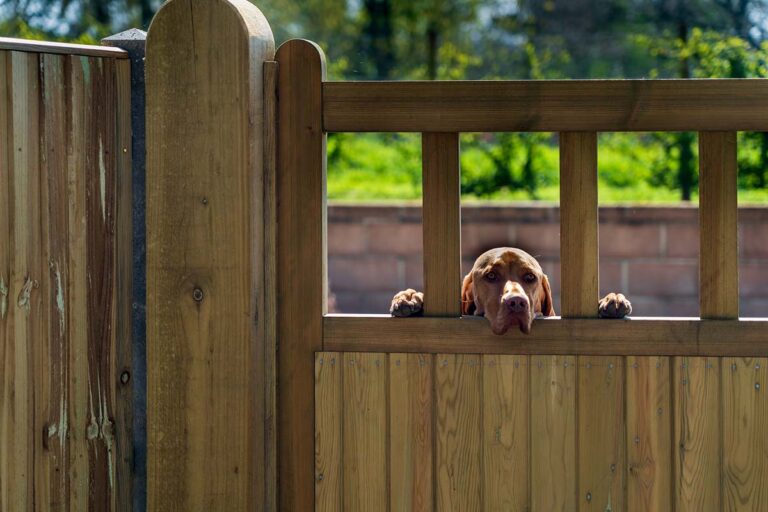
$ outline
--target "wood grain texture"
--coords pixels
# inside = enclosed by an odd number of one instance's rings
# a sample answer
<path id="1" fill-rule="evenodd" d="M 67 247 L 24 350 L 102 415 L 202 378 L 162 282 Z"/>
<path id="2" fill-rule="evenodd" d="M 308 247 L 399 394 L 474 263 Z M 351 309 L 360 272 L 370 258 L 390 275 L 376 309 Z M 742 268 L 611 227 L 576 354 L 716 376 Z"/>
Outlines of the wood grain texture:
<path id="1" fill-rule="evenodd" d="M 436 421 L 435 434 L 436 450 L 435 454 L 436 502 L 437 510 L 470 512 L 483 510 L 483 485 L 484 479 L 482 459 L 482 380 L 481 357 L 476 355 L 437 354 L 436 358 L 435 379 Z"/>
<path id="2" fill-rule="evenodd" d="M 768 130 L 768 81 L 754 79 L 730 80 L 585 80 L 405 82 L 330 82 L 323 85 L 324 129 L 330 132 L 425 132 L 434 131 L 457 132 L 530 131 L 631 131 Z"/>
<path id="3" fill-rule="evenodd" d="M 721 405 L 720 366 L 717 360 L 712 358 L 688 357 L 674 359 L 673 384 L 675 405 L 674 430 L 674 445 L 676 449 L 674 461 L 674 485 L 676 497 L 675 510 L 682 512 L 692 511 L 705 512 L 722 510 L 721 488 L 722 484 L 721 462 Z"/>
<path id="4" fill-rule="evenodd" d="M 263 131 L 263 62 L 274 58 L 272 31 L 258 9 L 244 0 L 217 0 L 209 2 L 172 1 L 165 3 L 155 17 L 147 40 L 146 75 L 147 109 L 147 271 L 148 445 L 148 508 L 156 510 L 243 509 L 264 503 L 265 410 L 264 330 Z M 306 378 L 313 382 L 313 356 L 305 354 Z M 302 454 L 311 479 L 314 452 Z M 303 400 L 312 406 L 314 396 L 310 388 Z M 308 481 L 308 492 L 313 495 L 312 480 Z"/>
<path id="5" fill-rule="evenodd" d="M 425 289 L 424 312 L 425 316 L 461 316 L 461 254 L 459 141 L 457 133 L 423 133 L 422 138 L 423 182 L 423 234 L 424 256 L 424 283 Z"/>
<path id="6" fill-rule="evenodd" d="M 343 355 L 343 401 L 344 405 L 343 426 L 343 510 L 347 512 L 366 511 L 389 511 L 388 480 L 389 471 L 387 450 L 388 430 L 388 418 L 387 384 L 388 364 L 386 354 L 364 354 L 348 353 Z"/>
<path id="7" fill-rule="evenodd" d="M 316 354 L 315 362 L 315 510 L 320 511 L 343 510 L 343 483 L 342 466 L 343 462 L 342 437 L 344 416 L 343 385 L 344 356 L 340 353 L 325 352 Z"/>
<path id="8" fill-rule="evenodd" d="M 586 511 L 625 510 L 625 492 L 626 444 L 624 398 L 624 359 L 620 357 L 604 357 L 582 356 L 577 359 L 578 365 L 578 452 L 579 510 Z"/>
<path id="9" fill-rule="evenodd" d="M 531 356 L 530 361 L 530 388 L 531 476 L 531 510 L 541 510 L 566 512 L 578 510 L 577 447 L 577 358 L 573 356 Z"/>
<path id="10" fill-rule="evenodd" d="M 700 314 L 702 318 L 738 318 L 739 309 L 738 276 L 737 170 L 736 132 L 699 132 L 699 150 L 700 176 L 699 180 L 700 198 L 699 216 L 700 220 Z"/>
<path id="11" fill-rule="evenodd" d="M 722 379 L 722 412 L 723 426 L 722 441 L 723 464 L 722 511 L 768 511 L 768 412 L 768 400 L 766 394 L 768 358 L 724 358 L 720 360 Z"/>
<path id="12" fill-rule="evenodd" d="M 395 354 L 390 354 L 389 397 L 390 510 L 421 512 L 434 511 L 434 394 L 433 390 L 434 376 L 434 356 L 430 354 Z"/>
<path id="13" fill-rule="evenodd" d="M 530 435 L 529 430 L 529 358 L 525 356 L 507 356 L 487 355 L 482 357 L 483 373 L 482 410 L 483 424 L 483 478 L 484 510 L 502 512 L 526 510 L 530 509 L 529 484 L 530 465 L 529 460 Z"/>
<path id="14" fill-rule="evenodd" d="M 597 153 L 597 134 L 593 132 L 560 132 L 560 198 L 561 290 L 562 317 L 593 317 L 597 315 L 597 307 L 599 284 L 598 253 Z"/>
<path id="15" fill-rule="evenodd" d="M 281 510 L 301 512 L 313 507 L 313 474 L 310 462 L 314 453 L 312 425 L 306 420 L 313 412 L 312 353 L 322 348 L 322 315 L 326 312 L 327 289 L 326 248 L 326 166 L 325 151 L 326 137 L 322 130 L 321 83 L 325 76 L 324 56 L 317 46 L 307 41 L 293 40 L 282 45 L 277 52 L 278 72 L 278 161 L 277 182 L 279 223 L 277 253 L 281 275 L 290 275 L 291 279 L 280 279 L 278 283 L 278 337 L 281 346 L 278 353 L 279 399 L 278 422 L 279 506 Z"/>
<path id="16" fill-rule="evenodd" d="M 551 318 L 536 320 L 529 336 L 511 332 L 503 336 L 493 335 L 486 319 L 477 317 L 445 318 L 413 318 L 403 319 L 380 315 L 330 315 L 323 319 L 324 345 L 327 350 L 351 351 L 437 353 L 441 352 L 499 354 L 624 355 L 691 355 L 768 357 L 768 340 L 765 335 L 768 323 L 765 319 L 747 320 L 713 320 L 654 318 L 636 318 L 623 320 Z"/>
<path id="17" fill-rule="evenodd" d="M 8 483 L 11 479 L 13 459 L 10 454 L 9 444 L 13 428 L 8 416 L 14 407 L 13 368 L 13 342 L 12 321 L 14 309 L 9 287 L 12 268 L 12 245 L 13 221 L 11 216 L 14 206 L 10 199 L 13 197 L 11 172 L 12 164 L 12 105 L 11 100 L 12 84 L 9 80 L 12 75 L 11 61 L 11 52 L 0 51 L 0 371 L 0 448 L 0 509 L 9 510 L 12 503 L 15 505 L 17 491 L 12 491 Z"/>
<path id="18" fill-rule="evenodd" d="M 628 356 L 626 362 L 627 461 L 628 466 L 627 483 L 627 510 L 635 512 L 647 511 L 671 510 L 673 506 L 672 477 L 672 423 L 670 366 L 671 360 L 666 357 L 644 357 Z"/>
<path id="19" fill-rule="evenodd" d="M 120 59 L 128 59 L 128 53 L 122 49 L 103 46 L 65 43 L 20 39 L 16 38 L 0 37 L 0 50 L 10 50 L 24 52 L 47 54 L 75 55 L 79 56 L 96 57 L 106 57 Z"/>

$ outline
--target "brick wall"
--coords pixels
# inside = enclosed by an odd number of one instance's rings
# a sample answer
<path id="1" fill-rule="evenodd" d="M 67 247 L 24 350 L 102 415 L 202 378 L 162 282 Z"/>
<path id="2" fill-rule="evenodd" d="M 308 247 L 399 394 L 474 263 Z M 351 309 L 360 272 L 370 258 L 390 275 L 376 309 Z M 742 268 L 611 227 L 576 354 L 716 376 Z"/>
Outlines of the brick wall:
<path id="1" fill-rule="evenodd" d="M 636 316 L 698 316 L 698 208 L 682 207 L 606 207 L 600 209 L 600 292 L 621 291 L 630 296 Z M 419 206 L 367 206 L 331 205 L 328 212 L 329 260 L 329 282 L 338 313 L 386 313 L 393 294 L 405 288 L 423 289 L 421 211 Z M 538 258 L 552 284 L 557 309 L 559 313 L 559 211 L 556 206 L 532 206 L 467 206 L 462 208 L 462 237 L 463 273 L 470 269 L 476 257 L 487 249 L 500 246 L 520 247 Z M 768 208 L 744 208 L 739 211 L 741 316 L 768 316 Z"/>

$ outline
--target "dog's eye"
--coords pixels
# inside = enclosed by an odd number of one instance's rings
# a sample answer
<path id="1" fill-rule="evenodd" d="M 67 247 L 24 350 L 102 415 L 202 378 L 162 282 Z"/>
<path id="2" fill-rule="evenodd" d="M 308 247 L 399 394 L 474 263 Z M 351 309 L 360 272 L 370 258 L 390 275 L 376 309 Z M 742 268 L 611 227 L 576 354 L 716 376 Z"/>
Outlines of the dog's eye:
<path id="1" fill-rule="evenodd" d="M 494 272 L 487 272 L 489 273 L 485 274 L 485 279 L 491 282 L 496 281 L 497 279 L 497 274 Z"/>
<path id="2" fill-rule="evenodd" d="M 536 275 L 532 273 L 528 272 L 524 277 L 524 280 L 528 283 L 532 283 L 536 281 Z"/>

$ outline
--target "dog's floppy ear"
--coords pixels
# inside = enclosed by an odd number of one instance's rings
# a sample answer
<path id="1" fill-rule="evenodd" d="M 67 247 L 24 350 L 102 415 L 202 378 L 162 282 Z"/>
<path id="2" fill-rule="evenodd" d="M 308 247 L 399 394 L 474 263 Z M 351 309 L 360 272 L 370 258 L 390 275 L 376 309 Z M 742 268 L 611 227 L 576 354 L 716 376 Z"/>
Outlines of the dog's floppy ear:
<path id="1" fill-rule="evenodd" d="M 541 300 L 541 311 L 544 316 L 556 316 L 550 285 L 547 276 L 543 275 L 542 283 L 543 289 L 543 296 Z"/>
<path id="2" fill-rule="evenodd" d="M 461 310 L 463 315 L 470 315 L 474 313 L 475 307 L 473 289 L 472 282 L 473 284 L 472 272 L 470 271 L 463 280 L 461 296 Z"/>

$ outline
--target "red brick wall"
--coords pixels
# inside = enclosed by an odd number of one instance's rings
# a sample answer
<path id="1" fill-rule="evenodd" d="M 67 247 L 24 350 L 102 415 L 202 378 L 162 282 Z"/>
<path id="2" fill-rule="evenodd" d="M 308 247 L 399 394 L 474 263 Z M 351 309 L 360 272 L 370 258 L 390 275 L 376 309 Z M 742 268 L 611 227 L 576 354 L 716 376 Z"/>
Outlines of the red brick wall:
<path id="1" fill-rule="evenodd" d="M 606 207 L 600 209 L 600 292 L 621 291 L 630 296 L 636 316 L 698 316 L 698 217 L 696 207 Z M 421 209 L 417 206 L 362 206 L 331 205 L 328 214 L 329 281 L 338 313 L 386 313 L 393 294 L 405 288 L 422 289 L 422 254 Z M 500 246 L 520 247 L 538 258 L 553 285 L 556 307 L 559 312 L 559 211 L 557 207 L 539 206 L 467 206 L 462 209 L 462 246 L 464 273 L 468 270 L 477 256 L 487 249 Z M 768 316 L 768 208 L 742 208 L 739 215 L 741 316 Z"/>

